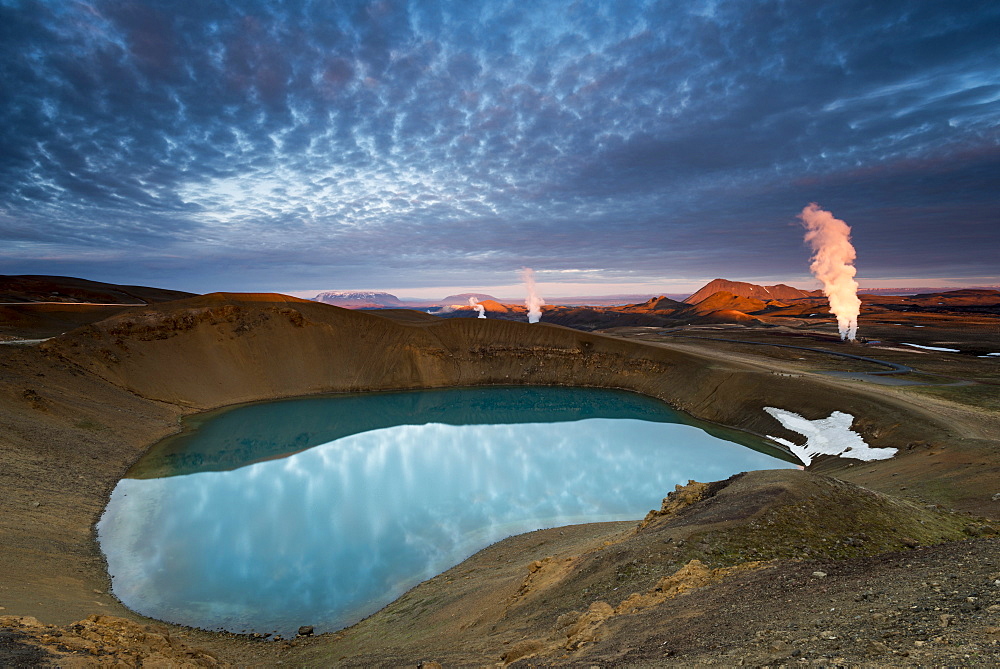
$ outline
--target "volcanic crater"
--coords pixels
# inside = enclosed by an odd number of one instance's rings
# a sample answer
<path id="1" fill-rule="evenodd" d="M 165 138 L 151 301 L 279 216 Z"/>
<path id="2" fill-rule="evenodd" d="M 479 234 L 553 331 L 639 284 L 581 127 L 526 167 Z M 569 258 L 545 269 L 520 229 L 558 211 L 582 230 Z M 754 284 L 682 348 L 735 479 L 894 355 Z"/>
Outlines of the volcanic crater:
<path id="1" fill-rule="evenodd" d="M 729 326 L 723 338 L 711 323 L 652 333 L 642 327 L 622 327 L 599 333 L 492 318 L 439 318 L 398 310 L 365 313 L 278 295 L 213 294 L 134 306 L 37 344 L 0 347 L 0 394 L 3 404 L 3 583 L 0 652 L 32 662 L 72 663 L 103 654 L 128 662 L 354 665 L 600 663 L 807 662 L 933 663 L 999 659 L 1000 587 L 996 522 L 1000 515 L 998 413 L 989 403 L 1000 375 L 994 360 L 888 347 L 877 355 L 909 364 L 937 379 L 920 386 L 892 387 L 814 373 L 847 362 L 821 353 L 768 345 L 805 338 L 820 346 L 833 346 L 828 324 Z M 154 442 L 178 430 L 181 418 L 231 404 L 322 393 L 499 384 L 568 385 L 626 389 L 655 397 L 704 421 L 755 434 L 801 441 L 763 409 L 776 406 L 815 421 L 839 410 L 855 418 L 852 427 L 871 447 L 899 449 L 892 459 L 872 462 L 822 456 L 805 471 L 754 471 L 723 482 L 692 484 L 673 493 L 643 521 L 571 526 L 510 537 L 421 585 L 358 625 L 334 634 L 272 642 L 157 623 L 125 609 L 113 596 L 92 531 L 111 490 L 130 465 Z M 924 342 L 996 335 L 995 315 L 932 311 Z M 868 331 L 888 334 L 900 327 L 881 317 Z M 944 377 L 970 382 L 959 386 L 939 383 Z"/>

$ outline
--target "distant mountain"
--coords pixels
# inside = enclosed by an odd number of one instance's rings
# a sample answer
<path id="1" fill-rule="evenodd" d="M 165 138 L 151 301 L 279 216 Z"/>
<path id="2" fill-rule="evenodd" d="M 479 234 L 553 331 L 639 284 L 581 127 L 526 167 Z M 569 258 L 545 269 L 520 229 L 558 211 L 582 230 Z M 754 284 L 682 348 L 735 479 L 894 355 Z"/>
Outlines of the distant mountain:
<path id="1" fill-rule="evenodd" d="M 312 297 L 312 301 L 353 309 L 371 308 L 400 307 L 406 306 L 395 296 L 385 292 L 365 291 L 334 291 L 323 291 Z"/>
<path id="2" fill-rule="evenodd" d="M 133 305 L 161 302 L 192 297 L 192 293 L 151 287 L 111 284 L 72 277 L 41 275 L 0 275 L 0 302 L 15 303 L 29 303 L 48 302 L 73 304 L 84 303 Z"/>
<path id="3" fill-rule="evenodd" d="M 444 306 L 467 305 L 470 297 L 474 297 L 477 301 L 481 302 L 487 300 L 498 302 L 498 298 L 488 294 L 476 293 L 461 293 L 463 294 L 451 295 L 446 297 L 435 304 L 438 306 Z"/>
<path id="4" fill-rule="evenodd" d="M 930 293 L 894 298 L 897 308 L 933 312 L 947 312 L 951 311 L 968 312 L 980 312 L 995 313 L 1000 307 L 1000 291 L 989 289 L 960 289 L 958 290 Z M 886 306 L 884 302 L 893 298 L 871 296 L 868 301 L 877 301 Z"/>
<path id="5" fill-rule="evenodd" d="M 937 301 L 938 304 L 947 304 L 963 306 L 982 306 L 986 305 L 993 306 L 1000 304 L 1000 291 L 989 289 L 959 289 L 948 291 L 918 294 L 912 295 L 912 300 L 932 302 Z"/>
<path id="6" fill-rule="evenodd" d="M 560 297 L 544 296 L 547 304 L 552 305 L 575 306 L 625 306 L 638 304 L 655 297 L 649 294 L 619 294 L 615 295 Z M 664 297 L 682 299 L 685 295 L 661 295 L 660 298 Z"/>
<path id="7" fill-rule="evenodd" d="M 719 292 L 725 292 L 739 297 L 763 300 L 789 300 L 814 297 L 819 293 L 805 291 L 783 284 L 764 286 L 743 282 L 730 281 L 723 279 L 714 279 L 683 301 L 689 304 L 697 304 Z"/>
<path id="8" fill-rule="evenodd" d="M 929 294 L 947 293 L 956 292 L 964 290 L 978 290 L 995 291 L 1000 287 L 996 286 L 987 286 L 971 286 L 963 288 L 953 287 L 921 287 L 899 288 L 869 288 L 861 287 L 858 291 L 859 294 L 870 294 L 890 296 L 899 296 Z"/>
<path id="9" fill-rule="evenodd" d="M 619 294 L 617 295 L 585 296 L 562 297 L 543 295 L 547 306 L 621 306 L 636 305 L 655 297 L 648 294 Z M 439 301 L 427 303 L 436 306 L 456 306 L 462 304 L 467 304 L 469 296 L 476 297 L 478 301 L 491 300 L 504 304 L 524 304 L 524 297 L 495 297 L 491 295 L 478 293 L 464 293 L 456 295 L 451 295 Z M 657 299 L 667 298 L 681 300 L 687 294 L 661 295 Z"/>
<path id="10" fill-rule="evenodd" d="M 623 312 L 636 312 L 653 311 L 674 310 L 685 306 L 683 302 L 679 302 L 663 295 L 651 298 L 644 303 L 625 305 L 617 309 Z"/>

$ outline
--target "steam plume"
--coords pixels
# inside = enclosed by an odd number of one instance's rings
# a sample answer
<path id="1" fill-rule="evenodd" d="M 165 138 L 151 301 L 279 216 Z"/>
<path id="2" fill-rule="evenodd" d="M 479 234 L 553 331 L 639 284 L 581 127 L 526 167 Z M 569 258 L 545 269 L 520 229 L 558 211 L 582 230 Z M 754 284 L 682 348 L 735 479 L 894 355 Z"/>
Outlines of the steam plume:
<path id="1" fill-rule="evenodd" d="M 861 302 L 857 295 L 858 284 L 854 279 L 856 268 L 852 265 L 857 255 L 850 241 L 850 227 L 844 221 L 834 218 L 831 212 L 820 209 L 816 203 L 810 203 L 798 216 L 806 230 L 805 239 L 814 251 L 810 268 L 811 272 L 823 283 L 823 291 L 828 298 L 831 312 L 836 315 L 841 339 L 855 341 Z"/>
<path id="2" fill-rule="evenodd" d="M 530 268 L 523 268 L 521 274 L 523 280 L 528 294 L 524 304 L 528 309 L 528 317 L 529 323 L 536 323 L 540 320 L 542 313 L 541 307 L 545 304 L 544 300 L 538 295 L 535 282 L 534 274 L 534 270 Z"/>
<path id="3" fill-rule="evenodd" d="M 469 300 L 469 305 L 473 307 L 478 313 L 478 318 L 483 319 L 487 318 L 485 312 L 485 307 L 477 302 L 479 301 L 474 296 L 470 296 L 468 302 Z"/>

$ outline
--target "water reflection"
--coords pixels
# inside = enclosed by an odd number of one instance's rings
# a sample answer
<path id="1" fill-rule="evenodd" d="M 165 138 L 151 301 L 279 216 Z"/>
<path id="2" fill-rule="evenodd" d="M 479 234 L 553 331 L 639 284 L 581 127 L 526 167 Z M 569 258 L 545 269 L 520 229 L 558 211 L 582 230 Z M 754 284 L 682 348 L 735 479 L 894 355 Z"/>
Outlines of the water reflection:
<path id="1" fill-rule="evenodd" d="M 436 423 L 453 425 L 510 424 L 574 421 L 589 418 L 615 418 L 693 424 L 721 438 L 782 457 L 776 450 L 739 432 L 702 423 L 673 410 L 653 398 L 629 392 L 565 387 L 487 387 L 401 392 L 369 393 L 303 398 L 242 406 L 201 415 L 188 422 L 192 429 L 158 443 L 128 474 L 130 478 L 154 478 L 208 471 L 223 471 L 286 455 L 350 435 L 391 426 Z"/>
<path id="2" fill-rule="evenodd" d="M 123 479 L 114 491 L 98 530 L 117 596 L 129 607 L 155 618 L 213 629 L 293 632 L 301 624 L 314 624 L 319 632 L 342 628 L 377 610 L 417 583 L 447 569 L 486 545 L 515 533 L 561 524 L 640 518 L 679 482 L 722 479 L 737 471 L 790 465 L 684 424 L 625 418 L 585 418 L 566 422 L 453 425 L 438 422 L 369 429 L 283 457 L 231 469 L 149 479 Z M 613 406 L 624 394 L 584 390 L 588 402 Z"/>

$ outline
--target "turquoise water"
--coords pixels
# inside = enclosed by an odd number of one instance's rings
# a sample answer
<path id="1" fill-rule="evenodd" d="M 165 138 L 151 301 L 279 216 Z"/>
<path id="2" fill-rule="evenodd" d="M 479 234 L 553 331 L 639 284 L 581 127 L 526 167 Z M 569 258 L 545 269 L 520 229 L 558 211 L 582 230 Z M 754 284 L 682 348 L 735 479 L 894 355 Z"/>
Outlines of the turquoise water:
<path id="1" fill-rule="evenodd" d="M 194 430 L 155 446 L 115 488 L 97 531 L 112 576 L 114 594 L 133 610 L 158 619 L 203 628 L 293 634 L 300 625 L 315 625 L 317 632 L 337 630 L 370 615 L 418 583 L 448 569 L 480 549 L 512 534 L 565 524 L 642 518 L 678 483 L 723 479 L 744 470 L 795 466 L 720 437 L 747 439 L 715 430 L 716 437 L 656 400 L 626 392 L 571 388 L 478 388 L 322 397 L 243 406 L 202 419 Z"/>

